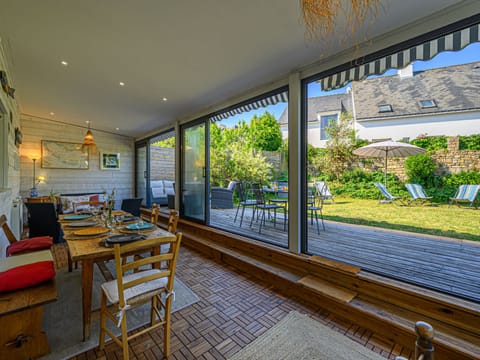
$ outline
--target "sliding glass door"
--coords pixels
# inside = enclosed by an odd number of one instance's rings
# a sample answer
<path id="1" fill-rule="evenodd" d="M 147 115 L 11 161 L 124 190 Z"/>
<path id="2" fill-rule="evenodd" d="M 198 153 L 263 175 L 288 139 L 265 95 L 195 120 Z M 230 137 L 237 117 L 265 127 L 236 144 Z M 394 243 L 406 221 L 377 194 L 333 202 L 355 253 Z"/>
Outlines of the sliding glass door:
<path id="1" fill-rule="evenodd" d="M 206 170 L 206 151 L 207 131 L 206 120 L 182 127 L 182 169 L 181 190 L 181 215 L 186 218 L 205 223 L 207 218 L 206 197 L 206 181 L 207 177 Z"/>
<path id="2" fill-rule="evenodd" d="M 136 163 L 135 181 L 136 187 L 135 191 L 136 197 L 142 198 L 142 206 L 149 206 L 149 199 L 147 199 L 148 172 L 147 163 L 148 165 L 147 152 L 147 143 L 137 144 L 136 151 L 136 158 L 135 165 Z"/>

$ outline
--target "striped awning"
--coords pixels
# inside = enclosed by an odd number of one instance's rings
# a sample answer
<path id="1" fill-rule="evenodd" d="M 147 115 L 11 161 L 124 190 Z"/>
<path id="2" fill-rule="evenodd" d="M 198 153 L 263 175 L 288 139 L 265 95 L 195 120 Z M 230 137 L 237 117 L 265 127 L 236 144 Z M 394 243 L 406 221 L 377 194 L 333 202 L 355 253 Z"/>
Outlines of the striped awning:
<path id="1" fill-rule="evenodd" d="M 237 106 L 229 108 L 213 114 L 209 117 L 211 121 L 219 121 L 235 115 L 265 107 L 270 105 L 274 105 L 281 102 L 288 102 L 288 91 L 283 91 L 278 93 L 267 96 L 259 99 L 257 98 L 249 102 L 243 103 Z"/>
<path id="2" fill-rule="evenodd" d="M 437 38 L 375 60 L 367 63 L 356 66 L 344 71 L 339 72 L 319 80 L 322 86 L 322 90 L 326 91 L 340 88 L 352 81 L 362 80 L 371 75 L 378 75 L 382 74 L 389 69 L 402 69 L 411 63 L 416 60 L 429 60 L 439 53 L 445 51 L 457 51 L 462 49 L 472 43 L 480 41 L 480 26 L 478 23 L 463 29 L 449 33 Z"/>

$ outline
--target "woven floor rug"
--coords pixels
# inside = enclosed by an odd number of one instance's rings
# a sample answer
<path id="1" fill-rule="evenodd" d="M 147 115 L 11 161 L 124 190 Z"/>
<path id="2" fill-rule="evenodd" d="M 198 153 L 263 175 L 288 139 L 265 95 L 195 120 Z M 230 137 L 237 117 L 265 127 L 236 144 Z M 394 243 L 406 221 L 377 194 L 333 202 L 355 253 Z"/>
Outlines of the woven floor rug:
<path id="1" fill-rule="evenodd" d="M 46 305 L 44 309 L 43 322 L 43 329 L 47 335 L 51 353 L 41 358 L 43 360 L 67 359 L 98 346 L 99 332 L 99 316 L 92 316 L 91 338 L 86 342 L 82 341 L 81 282 L 81 270 L 75 270 L 70 273 L 65 270 L 57 271 L 56 280 L 58 295 L 58 301 Z M 172 307 L 172 313 L 199 301 L 198 296 L 177 278 L 174 285 L 175 296 Z M 127 323 L 129 331 L 148 323 L 150 314 L 150 305 L 146 304 L 127 313 Z M 93 309 L 100 309 L 100 284 L 105 281 L 100 271 L 94 265 L 94 274 L 92 304 Z M 118 328 L 113 325 L 109 327 L 119 334 Z M 107 320 L 111 324 L 113 323 Z"/>
<path id="2" fill-rule="evenodd" d="M 234 355 L 229 360 L 259 359 L 296 360 L 382 360 L 386 359 L 341 334 L 323 325 L 319 322 L 305 315 L 292 311 L 283 319 L 268 331 Z"/>

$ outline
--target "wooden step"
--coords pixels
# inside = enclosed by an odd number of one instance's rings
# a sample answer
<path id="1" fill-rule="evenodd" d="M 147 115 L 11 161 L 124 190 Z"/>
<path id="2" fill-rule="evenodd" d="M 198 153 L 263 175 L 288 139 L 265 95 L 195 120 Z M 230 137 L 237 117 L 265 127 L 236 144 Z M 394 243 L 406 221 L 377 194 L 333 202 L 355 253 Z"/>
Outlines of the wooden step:
<path id="1" fill-rule="evenodd" d="M 439 321 L 405 309 L 397 307 L 387 302 L 382 302 L 371 299 L 363 299 L 358 297 L 349 304 L 362 312 L 378 319 L 385 324 L 385 334 L 393 328 L 399 328 L 412 333 L 412 337 L 416 321 L 424 321 L 433 326 L 435 332 L 434 341 L 434 345 L 437 349 L 441 347 L 442 359 L 453 359 L 460 358 L 461 353 L 461 358 L 476 359 L 480 359 L 480 343 L 477 336 L 468 331 L 448 325 Z M 447 353 L 451 353 L 450 357 Z"/>
<path id="2" fill-rule="evenodd" d="M 348 303 L 354 299 L 357 295 L 356 292 L 334 284 L 325 280 L 319 278 L 312 275 L 306 275 L 297 282 L 317 293 L 330 298 L 337 301 Z"/>
<path id="3" fill-rule="evenodd" d="M 329 259 L 319 256 L 315 255 L 310 257 L 310 262 L 313 263 L 330 267 L 337 269 L 339 271 L 355 275 L 361 271 L 362 270 L 358 267 L 354 266 L 343 263 Z"/>

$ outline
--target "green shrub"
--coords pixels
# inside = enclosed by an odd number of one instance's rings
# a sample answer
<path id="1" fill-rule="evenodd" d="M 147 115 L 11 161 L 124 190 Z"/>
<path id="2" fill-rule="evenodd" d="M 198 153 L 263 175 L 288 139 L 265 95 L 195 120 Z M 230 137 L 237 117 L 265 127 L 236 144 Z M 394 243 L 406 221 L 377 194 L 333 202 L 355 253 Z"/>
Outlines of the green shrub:
<path id="1" fill-rule="evenodd" d="M 381 196 L 379 190 L 375 187 L 374 182 L 384 183 L 384 172 L 379 170 L 372 172 L 367 172 L 356 167 L 354 170 L 346 171 L 339 177 L 338 182 L 333 183 L 331 187 L 332 193 L 340 195 L 345 195 L 353 198 L 368 199 L 377 199 Z M 403 185 L 394 174 L 387 174 L 387 180 L 389 191 L 396 195 L 405 195 L 405 190 Z"/>
<path id="2" fill-rule="evenodd" d="M 418 137 L 410 142 L 412 144 L 423 148 L 427 150 L 428 151 L 434 151 L 440 149 L 446 149 L 447 147 L 447 137 L 445 136 L 433 136 L 419 135 Z"/>
<path id="3" fill-rule="evenodd" d="M 459 141 L 459 149 L 462 150 L 480 150 L 480 134 L 474 134 L 476 135 L 464 136 L 460 136 Z"/>
<path id="4" fill-rule="evenodd" d="M 438 166 L 428 153 L 422 154 L 408 157 L 405 161 L 405 168 L 407 177 L 409 182 L 414 183 L 419 183 L 425 186 L 430 186 L 435 185 L 435 175 L 434 173 Z"/>

